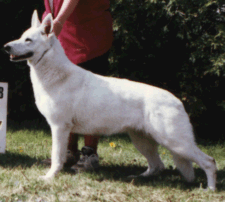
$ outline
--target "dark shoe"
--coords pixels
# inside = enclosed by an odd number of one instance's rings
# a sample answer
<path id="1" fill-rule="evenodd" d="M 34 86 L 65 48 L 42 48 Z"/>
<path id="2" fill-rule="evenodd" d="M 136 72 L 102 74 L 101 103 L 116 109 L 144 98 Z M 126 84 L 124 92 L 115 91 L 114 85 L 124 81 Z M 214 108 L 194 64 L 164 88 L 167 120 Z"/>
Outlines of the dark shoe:
<path id="1" fill-rule="evenodd" d="M 80 152 L 76 152 L 74 156 L 70 150 L 68 150 L 67 153 L 66 157 L 67 159 L 65 163 L 64 164 L 65 167 L 70 167 L 75 164 L 80 160 Z M 51 158 L 47 159 L 46 159 L 41 162 L 43 164 L 47 166 L 51 166 Z"/>
<path id="2" fill-rule="evenodd" d="M 76 164 L 71 167 L 72 170 L 79 171 L 89 171 L 97 169 L 99 166 L 99 160 L 98 155 L 94 154 L 94 150 L 92 148 L 85 146 L 84 146 L 81 151 L 81 153 L 82 157 L 80 159 Z"/>

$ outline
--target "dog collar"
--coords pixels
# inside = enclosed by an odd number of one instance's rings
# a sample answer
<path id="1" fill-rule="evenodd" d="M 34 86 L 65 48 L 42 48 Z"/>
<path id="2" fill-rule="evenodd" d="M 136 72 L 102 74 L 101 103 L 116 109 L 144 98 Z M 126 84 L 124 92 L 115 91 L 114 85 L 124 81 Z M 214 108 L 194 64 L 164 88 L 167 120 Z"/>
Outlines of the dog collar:
<path id="1" fill-rule="evenodd" d="M 37 62 L 36 65 L 39 63 L 44 56 L 49 50 L 50 49 L 48 49 L 44 51 L 42 55 Z"/>

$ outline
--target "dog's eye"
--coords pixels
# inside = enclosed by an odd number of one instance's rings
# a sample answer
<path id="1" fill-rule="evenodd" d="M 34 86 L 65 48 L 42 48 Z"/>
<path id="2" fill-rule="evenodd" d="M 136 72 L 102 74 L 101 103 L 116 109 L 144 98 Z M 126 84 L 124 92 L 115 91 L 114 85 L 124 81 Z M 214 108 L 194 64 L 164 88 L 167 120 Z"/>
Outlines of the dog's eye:
<path id="1" fill-rule="evenodd" d="M 31 42 L 33 41 L 29 38 L 26 38 L 25 41 L 27 42 Z"/>

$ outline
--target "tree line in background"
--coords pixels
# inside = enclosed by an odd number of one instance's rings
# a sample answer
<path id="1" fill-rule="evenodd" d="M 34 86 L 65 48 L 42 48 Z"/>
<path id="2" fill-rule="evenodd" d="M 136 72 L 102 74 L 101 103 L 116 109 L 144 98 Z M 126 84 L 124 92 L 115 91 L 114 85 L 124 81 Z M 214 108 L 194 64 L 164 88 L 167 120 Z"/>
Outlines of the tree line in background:
<path id="1" fill-rule="evenodd" d="M 225 14 L 222 0 L 118 0 L 110 0 L 111 6 L 111 12 L 114 19 L 113 30 L 114 28 L 114 41 L 109 60 L 111 64 L 107 74 L 119 77 L 126 78 L 154 85 L 169 90 L 182 100 L 194 126 L 197 136 L 204 139 L 225 138 L 225 131 L 223 125 L 225 118 L 225 95 L 224 91 L 225 83 L 225 48 L 224 44 L 225 38 Z M 9 62 L 9 57 L 1 49 L 0 77 L 0 81 L 9 82 L 9 118 L 14 119 L 32 119 L 40 116 L 34 103 L 32 88 L 29 76 L 29 69 L 25 63 L 13 63 Z M 34 0 L 30 1 L 26 0 L 0 0 L 0 6 L 2 23 L 2 28 L 1 47 L 7 42 L 18 38 L 22 34 L 24 30 L 30 27 L 31 16 L 34 9 L 38 9 L 40 17 L 44 10 L 43 0 Z"/>

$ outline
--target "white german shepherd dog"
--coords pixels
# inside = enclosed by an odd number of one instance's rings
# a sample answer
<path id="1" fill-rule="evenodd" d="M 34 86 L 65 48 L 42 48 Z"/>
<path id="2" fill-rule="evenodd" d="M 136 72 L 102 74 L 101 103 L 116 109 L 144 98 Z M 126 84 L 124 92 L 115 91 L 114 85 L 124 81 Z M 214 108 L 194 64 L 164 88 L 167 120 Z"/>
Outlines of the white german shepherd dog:
<path id="1" fill-rule="evenodd" d="M 148 177 L 164 169 L 164 165 L 157 151 L 159 143 L 166 148 L 172 153 L 174 162 L 176 166 L 186 179 L 189 182 L 194 180 L 194 170 L 192 166 L 192 161 L 197 164 L 206 172 L 208 183 L 208 187 L 214 191 L 216 187 L 216 167 L 215 160 L 201 151 L 196 145 L 193 134 L 192 127 L 187 114 L 181 101 L 168 91 L 149 85 L 123 79 L 101 76 L 85 70 L 74 64 L 67 58 L 62 47 L 53 32 L 53 20 L 51 14 L 47 15 L 41 24 L 38 18 L 37 11 L 35 10 L 32 17 L 32 26 L 17 40 L 8 43 L 4 46 L 6 51 L 10 54 L 11 61 L 18 61 L 27 60 L 30 67 L 31 78 L 37 107 L 47 120 L 51 128 L 52 136 L 52 162 L 50 170 L 41 178 L 46 179 L 54 177 L 62 168 L 65 161 L 69 134 L 70 132 L 88 135 L 108 135 L 116 133 L 127 132 L 135 146 L 146 158 L 148 163 L 148 169 L 139 176 Z"/>

